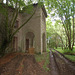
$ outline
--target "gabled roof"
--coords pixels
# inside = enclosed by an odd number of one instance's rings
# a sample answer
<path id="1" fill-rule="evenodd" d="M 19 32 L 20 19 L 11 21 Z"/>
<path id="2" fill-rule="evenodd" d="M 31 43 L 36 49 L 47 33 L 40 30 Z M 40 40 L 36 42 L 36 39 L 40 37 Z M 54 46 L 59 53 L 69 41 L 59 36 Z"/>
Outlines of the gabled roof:
<path id="1" fill-rule="evenodd" d="M 47 13 L 44 5 L 43 4 L 39 6 L 42 8 L 42 9 L 45 15 L 45 17 L 47 17 Z M 32 5 L 35 7 L 38 6 L 38 3 L 36 3 Z M 9 6 L 9 9 L 15 10 L 13 9 L 16 9 L 11 6 Z M 5 8 L 5 4 L 1 3 L 0 4 Z"/>
<path id="2" fill-rule="evenodd" d="M 45 15 L 45 17 L 47 17 L 47 13 L 44 5 L 39 6 L 41 7 Z M 38 5 L 38 3 L 32 5 L 34 6 L 34 7 Z"/>

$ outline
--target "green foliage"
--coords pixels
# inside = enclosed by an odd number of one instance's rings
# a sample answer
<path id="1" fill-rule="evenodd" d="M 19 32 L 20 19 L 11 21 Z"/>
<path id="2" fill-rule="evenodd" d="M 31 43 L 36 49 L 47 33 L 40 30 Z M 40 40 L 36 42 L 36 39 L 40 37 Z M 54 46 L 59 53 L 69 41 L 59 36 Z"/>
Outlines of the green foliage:
<path id="1" fill-rule="evenodd" d="M 33 5 L 28 5 L 30 6 L 27 6 L 23 8 L 23 12 L 27 13 L 28 14 L 32 14 L 33 10 Z"/>
<path id="2" fill-rule="evenodd" d="M 75 55 L 65 55 L 65 57 L 74 62 L 75 62 Z"/>
<path id="3" fill-rule="evenodd" d="M 49 52 L 46 57 L 46 60 L 43 66 L 43 67 L 46 71 L 50 71 L 50 68 L 49 70 L 48 66 L 50 62 L 49 57 Z"/>
<path id="4" fill-rule="evenodd" d="M 65 49 L 61 50 L 63 49 L 61 47 L 57 47 L 59 48 L 55 49 L 61 53 L 66 54 L 75 54 L 75 48 L 72 49 L 74 50 Z"/>
<path id="5" fill-rule="evenodd" d="M 36 61 L 39 62 L 44 62 L 43 68 L 47 71 L 51 70 L 48 68 L 49 63 L 50 63 L 49 59 L 49 55 L 48 51 L 45 55 L 45 53 L 41 54 L 36 54 L 35 57 Z"/>
<path id="6" fill-rule="evenodd" d="M 65 32 L 62 25 L 61 20 L 58 20 L 54 23 L 56 24 L 52 24 L 51 20 L 49 18 L 46 23 L 47 27 L 46 25 L 47 37 L 48 41 L 49 39 L 48 45 L 51 49 L 52 48 L 60 46 L 62 46 L 60 47 L 64 46 L 65 41 L 63 39 L 65 38 L 65 34 L 64 36 Z M 64 42 L 64 43 L 63 44 L 63 42 Z"/>
<path id="7" fill-rule="evenodd" d="M 49 14 L 53 15 L 52 16 L 52 17 L 55 16 L 55 18 L 58 14 L 59 18 L 60 16 L 61 22 L 65 30 L 65 34 L 67 41 L 66 41 L 69 48 L 70 49 L 72 50 L 74 45 L 74 24 L 75 20 L 73 19 L 75 19 L 74 14 L 75 16 L 75 1 L 73 0 L 48 0 L 50 1 L 45 0 L 46 2 L 45 1 Z M 52 11 L 55 12 L 51 14 L 51 13 Z M 56 24 L 56 28 L 58 25 L 57 24 L 58 22 Z M 74 20 L 71 20 L 72 19 Z M 63 38 L 62 39 L 63 41 Z"/>
<path id="8" fill-rule="evenodd" d="M 64 49 L 63 51 L 61 47 L 56 48 L 58 49 L 54 48 L 61 53 L 64 53 Z"/>
<path id="9" fill-rule="evenodd" d="M 37 62 L 42 62 L 40 61 L 44 60 L 44 54 L 37 54 L 36 53 L 35 58 Z"/>
<path id="10" fill-rule="evenodd" d="M 7 8 L 6 10 L 2 5 L 1 3 L 0 5 L 0 14 L 4 14 L 2 15 L 6 16 L 6 13 L 4 12 L 7 12 Z"/>
<path id="11" fill-rule="evenodd" d="M 47 50 L 45 51 L 49 52 L 51 51 L 47 48 Z"/>
<path id="12" fill-rule="evenodd" d="M 57 47 L 59 48 L 55 49 L 61 53 L 65 54 L 65 57 L 74 62 L 75 62 L 75 49 L 74 47 L 72 51 L 68 49 L 63 49 L 62 51 L 61 47 Z"/>

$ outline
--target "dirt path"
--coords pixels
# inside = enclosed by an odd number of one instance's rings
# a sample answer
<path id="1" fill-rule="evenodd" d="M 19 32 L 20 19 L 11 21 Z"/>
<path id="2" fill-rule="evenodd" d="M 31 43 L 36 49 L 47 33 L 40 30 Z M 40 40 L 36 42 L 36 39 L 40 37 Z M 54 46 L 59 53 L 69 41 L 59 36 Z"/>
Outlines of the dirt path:
<path id="1" fill-rule="evenodd" d="M 75 75 L 75 64 L 72 63 L 66 59 L 61 55 L 56 52 L 51 52 L 50 50 L 50 71 L 51 69 L 50 73 L 46 72 L 36 61 L 34 55 L 30 55 L 19 53 L 20 54 L 15 53 L 17 54 L 10 54 L 6 56 L 1 59 L 0 60 L 0 75 Z"/>
<path id="2" fill-rule="evenodd" d="M 11 60 L 7 62 L 5 61 L 6 62 L 5 64 L 3 60 L 3 64 L 1 64 L 0 65 L 0 75 L 49 75 L 46 71 L 45 73 L 45 69 L 44 71 L 35 60 L 34 55 L 25 55 L 19 54 L 17 55 L 11 59 Z M 6 57 L 5 59 L 7 59 Z M 2 63 L 2 61 L 0 62 Z"/>
<path id="3" fill-rule="evenodd" d="M 51 75 L 59 75 L 59 70 L 54 56 L 52 51 L 50 51 L 50 63 Z"/>
<path id="4" fill-rule="evenodd" d="M 50 51 L 51 56 L 50 54 L 50 60 L 51 64 L 50 62 L 51 67 L 50 65 L 51 70 L 51 74 L 54 75 L 75 75 L 75 64 L 70 62 L 71 61 L 69 61 L 61 55 L 56 52 L 51 53 Z M 52 60 L 53 60 L 53 61 L 52 62 Z M 54 68 L 53 69 L 53 67 L 54 67 Z"/>

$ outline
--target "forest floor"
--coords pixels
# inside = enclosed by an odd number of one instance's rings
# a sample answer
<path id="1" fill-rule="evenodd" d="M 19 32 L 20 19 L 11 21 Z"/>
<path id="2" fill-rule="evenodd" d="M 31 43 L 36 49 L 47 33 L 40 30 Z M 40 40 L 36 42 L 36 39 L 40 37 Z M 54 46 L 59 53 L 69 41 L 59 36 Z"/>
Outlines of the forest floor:
<path id="1" fill-rule="evenodd" d="M 63 57 L 55 52 L 53 52 L 53 54 L 50 52 L 50 56 L 48 55 L 49 53 L 44 53 L 46 54 L 40 55 L 36 56 L 36 57 L 34 55 L 31 55 L 23 53 L 12 53 L 8 54 L 2 58 L 0 58 L 0 75 L 75 75 L 75 63 L 70 63 L 69 60 L 68 62 L 66 58 L 64 61 L 64 57 Z M 40 61 L 37 62 L 36 58 L 39 58 L 37 57 L 39 56 L 40 59 L 37 59 Z M 46 61 L 46 57 L 47 59 L 49 61 Z M 44 68 L 45 66 L 45 70 Z"/>
<path id="2" fill-rule="evenodd" d="M 49 75 L 49 73 L 44 70 L 36 61 L 34 55 L 32 55 L 21 53 L 10 53 L 12 54 L 7 54 L 7 55 L 0 59 L 0 75 Z M 41 62 L 41 64 L 42 64 L 42 63 Z"/>
<path id="3" fill-rule="evenodd" d="M 53 52 L 53 54 L 50 50 L 50 67 L 51 69 L 50 74 L 53 75 L 75 75 L 75 62 L 72 62 L 67 59 L 61 55 L 56 52 Z"/>

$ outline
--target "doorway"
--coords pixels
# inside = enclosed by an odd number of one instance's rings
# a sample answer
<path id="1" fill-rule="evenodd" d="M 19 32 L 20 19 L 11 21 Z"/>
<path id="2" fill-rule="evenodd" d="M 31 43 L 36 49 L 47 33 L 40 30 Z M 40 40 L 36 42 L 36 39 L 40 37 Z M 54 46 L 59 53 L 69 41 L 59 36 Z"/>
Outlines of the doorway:
<path id="1" fill-rule="evenodd" d="M 45 33 L 43 33 L 42 40 L 42 48 L 44 53 L 46 50 L 46 41 L 45 43 L 46 39 L 45 41 L 46 37 L 45 39 Z"/>
<path id="2" fill-rule="evenodd" d="M 34 49 L 34 37 L 35 37 L 33 32 L 27 32 L 26 35 L 26 52 L 29 53 Z"/>
<path id="3" fill-rule="evenodd" d="M 29 48 L 29 39 L 26 39 L 26 52 L 28 52 Z"/>

